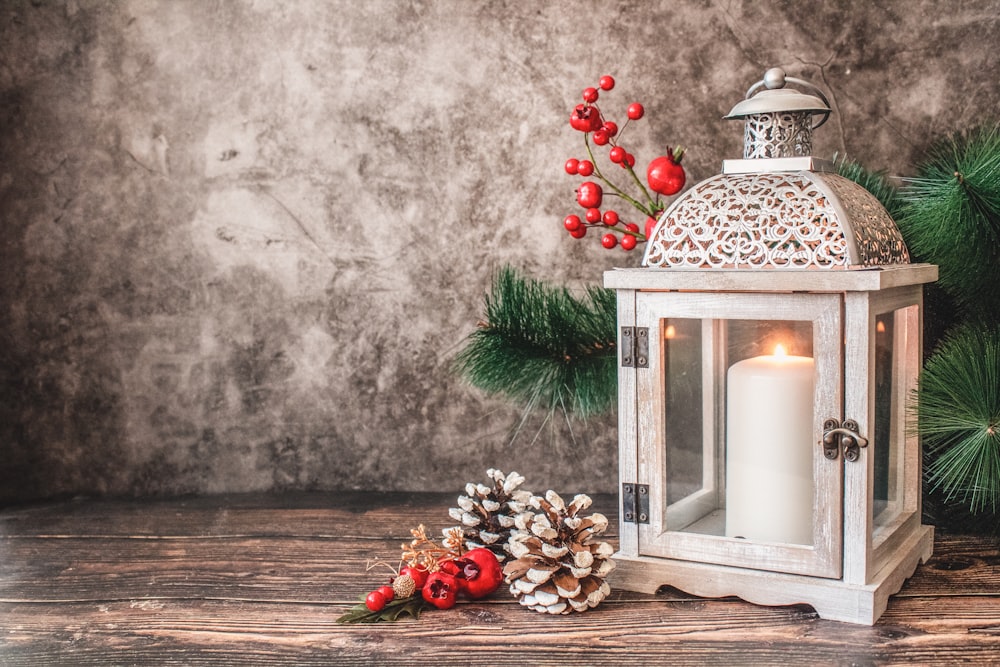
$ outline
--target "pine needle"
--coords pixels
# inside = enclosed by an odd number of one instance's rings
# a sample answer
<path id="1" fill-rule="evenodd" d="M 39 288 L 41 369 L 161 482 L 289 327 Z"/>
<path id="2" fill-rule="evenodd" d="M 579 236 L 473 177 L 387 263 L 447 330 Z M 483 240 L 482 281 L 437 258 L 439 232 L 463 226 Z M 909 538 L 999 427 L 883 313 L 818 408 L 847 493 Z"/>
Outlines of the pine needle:
<path id="1" fill-rule="evenodd" d="M 523 277 L 514 269 L 505 266 L 494 277 L 490 292 L 485 299 L 485 322 L 467 338 L 467 345 L 455 359 L 456 371 L 476 387 L 492 395 L 502 395 L 530 409 L 562 410 L 566 413 L 586 417 L 604 412 L 613 406 L 617 396 L 616 345 L 616 299 L 613 291 L 591 286 L 580 299 L 564 287 L 555 287 Z"/>
<path id="2" fill-rule="evenodd" d="M 917 259 L 939 265 L 939 282 L 964 309 L 969 317 L 985 322 L 991 321 L 1000 306 L 1000 124 L 951 137 L 934 146 L 916 178 L 907 179 L 900 194 L 903 204 L 898 222 L 904 238 Z"/>
<path id="3" fill-rule="evenodd" d="M 976 324 L 965 324 L 947 338 L 925 365 L 920 381 L 917 408 L 918 426 L 927 454 L 927 479 L 932 492 L 940 490 L 946 501 L 965 503 L 973 514 L 986 510 L 995 512 L 1000 504 L 1000 330 Z"/>

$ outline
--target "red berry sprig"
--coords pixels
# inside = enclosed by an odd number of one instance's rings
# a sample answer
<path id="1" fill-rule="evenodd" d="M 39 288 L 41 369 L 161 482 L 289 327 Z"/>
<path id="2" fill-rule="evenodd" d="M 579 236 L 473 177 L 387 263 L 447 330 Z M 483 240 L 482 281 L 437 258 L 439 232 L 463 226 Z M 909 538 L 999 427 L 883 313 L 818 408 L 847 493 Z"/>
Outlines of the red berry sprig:
<path id="1" fill-rule="evenodd" d="M 631 103 L 626 110 L 626 121 L 621 125 L 606 119 L 597 104 L 602 91 L 611 91 L 615 85 L 614 77 L 607 75 L 600 77 L 597 87 L 586 87 L 582 93 L 583 103 L 577 105 L 571 112 L 569 121 L 572 128 L 583 133 L 587 155 L 585 159 L 569 158 L 563 167 L 567 174 L 595 180 L 585 180 L 576 190 L 577 203 L 586 210 L 583 218 L 575 214 L 567 215 L 563 221 L 564 228 L 573 238 L 583 238 L 591 227 L 601 226 L 604 232 L 601 236 L 602 247 L 610 249 L 620 246 L 625 251 L 633 250 L 641 242 L 647 241 L 656 222 L 665 207 L 662 197 L 675 195 L 682 189 L 686 181 L 684 169 L 680 163 L 684 152 L 683 148 L 667 149 L 666 155 L 654 158 L 647 167 L 647 187 L 633 170 L 637 160 L 622 143 L 622 137 L 630 122 L 641 120 L 645 114 L 644 106 L 638 102 Z M 591 143 L 599 147 L 607 147 L 609 161 L 625 170 L 641 194 L 637 197 L 633 197 L 608 178 L 597 165 Z M 629 204 L 646 217 L 645 227 L 641 233 L 637 224 L 623 220 L 619 212 L 611 208 L 600 210 L 609 197 L 616 197 Z"/>
<path id="2" fill-rule="evenodd" d="M 416 617 L 426 608 L 448 609 L 454 606 L 460 595 L 475 600 L 483 598 L 495 592 L 503 580 L 502 568 L 495 554 L 489 549 L 481 547 L 465 551 L 461 527 L 447 530 L 441 545 L 428 538 L 424 526 L 411 530 L 413 541 L 402 545 L 402 556 L 407 565 L 386 585 L 379 586 L 367 594 L 363 602 L 337 620 L 343 623 L 393 621 L 406 614 Z"/>

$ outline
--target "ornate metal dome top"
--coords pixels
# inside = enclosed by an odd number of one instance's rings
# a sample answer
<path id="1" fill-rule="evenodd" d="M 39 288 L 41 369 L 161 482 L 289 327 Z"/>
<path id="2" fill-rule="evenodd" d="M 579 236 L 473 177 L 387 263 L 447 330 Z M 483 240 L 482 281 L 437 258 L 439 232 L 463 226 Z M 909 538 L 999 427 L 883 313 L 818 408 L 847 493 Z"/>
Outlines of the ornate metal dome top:
<path id="1" fill-rule="evenodd" d="M 892 218 L 877 199 L 861 186 L 834 173 L 828 162 L 811 157 L 812 115 L 823 115 L 822 124 L 830 110 L 822 93 L 806 82 L 786 77 L 780 69 L 772 69 L 746 93 L 748 99 L 738 104 L 727 118 L 746 119 L 744 159 L 724 161 L 723 173 L 703 181 L 682 195 L 662 214 L 647 243 L 643 267 L 709 268 L 842 269 L 909 263 L 909 253 Z M 819 96 L 782 92 L 786 81 L 814 88 Z M 767 90 L 754 94 L 763 85 Z"/>

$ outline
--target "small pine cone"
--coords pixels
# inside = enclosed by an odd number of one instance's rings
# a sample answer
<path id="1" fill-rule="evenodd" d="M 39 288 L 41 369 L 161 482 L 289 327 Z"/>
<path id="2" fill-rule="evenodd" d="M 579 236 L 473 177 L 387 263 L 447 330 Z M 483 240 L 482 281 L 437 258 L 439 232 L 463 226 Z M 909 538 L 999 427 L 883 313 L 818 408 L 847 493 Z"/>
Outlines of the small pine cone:
<path id="1" fill-rule="evenodd" d="M 529 504 L 540 512 L 526 511 L 515 518 L 516 526 L 509 539 L 508 547 L 513 559 L 505 565 L 504 572 L 512 594 L 523 605 L 540 612 L 559 614 L 583 611 L 596 606 L 610 593 L 610 587 L 604 579 L 614 568 L 613 549 L 609 543 L 596 540 L 595 536 L 602 534 L 608 526 L 607 518 L 597 513 L 583 518 L 577 514 L 591 505 L 591 498 L 579 494 L 567 505 L 559 495 L 549 490 L 544 498 L 533 496 Z"/>
<path id="2" fill-rule="evenodd" d="M 515 516 L 524 511 L 531 497 L 531 493 L 518 489 L 525 479 L 515 471 L 507 474 L 495 469 L 488 469 L 487 475 L 493 483 L 492 487 L 482 484 L 466 484 L 465 494 L 458 497 L 457 506 L 449 510 L 449 516 L 460 524 L 466 544 L 470 548 L 484 547 L 492 551 L 502 562 L 509 557 L 508 541 L 515 522 Z"/>
<path id="3" fill-rule="evenodd" d="M 396 599 L 399 599 L 411 597 L 416 591 L 416 586 L 415 581 L 409 574 L 402 574 L 394 579 L 392 583 L 393 591 Z"/>

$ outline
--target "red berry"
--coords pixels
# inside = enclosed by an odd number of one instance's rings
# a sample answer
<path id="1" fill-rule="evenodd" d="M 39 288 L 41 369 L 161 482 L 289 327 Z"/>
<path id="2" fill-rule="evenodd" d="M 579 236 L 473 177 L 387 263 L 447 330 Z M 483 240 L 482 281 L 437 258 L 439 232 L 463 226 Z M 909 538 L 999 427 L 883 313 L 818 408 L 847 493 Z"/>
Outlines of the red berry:
<path id="1" fill-rule="evenodd" d="M 587 231 L 587 226 L 581 226 L 574 230 L 570 230 L 570 234 L 573 238 L 578 239 L 582 238 L 586 235 Z"/>
<path id="2" fill-rule="evenodd" d="M 600 209 L 596 208 L 589 208 L 586 212 L 585 217 L 588 223 L 596 223 L 600 221 L 602 216 Z"/>
<path id="3" fill-rule="evenodd" d="M 496 557 L 491 550 L 484 548 L 477 548 L 469 551 L 461 558 L 456 561 L 462 566 L 458 575 L 459 581 L 464 581 L 463 590 L 471 599 L 480 599 L 495 592 L 503 579 L 502 569 Z"/>
<path id="4" fill-rule="evenodd" d="M 631 120 L 638 120 L 642 118 L 644 114 L 644 108 L 642 104 L 638 103 L 633 103 L 628 106 L 627 111 L 627 117 Z"/>
<path id="5" fill-rule="evenodd" d="M 570 124 L 572 128 L 585 133 L 591 132 L 600 128 L 602 124 L 600 113 L 596 107 L 580 104 L 578 104 L 571 113 L 570 120 Z"/>
<path id="6" fill-rule="evenodd" d="M 621 163 L 623 168 L 628 167 L 634 167 L 635 163 L 635 158 L 633 154 L 627 153 Z"/>
<path id="7" fill-rule="evenodd" d="M 592 87 L 588 87 L 583 90 L 582 97 L 585 103 L 593 103 L 597 101 L 599 97 L 599 93 L 597 89 Z"/>
<path id="8" fill-rule="evenodd" d="M 384 585 L 377 588 L 376 591 L 382 593 L 387 603 L 392 601 L 395 596 L 394 590 L 391 585 Z"/>
<path id="9" fill-rule="evenodd" d="M 423 599 L 438 609 L 449 609 L 455 605 L 459 588 L 456 577 L 443 571 L 431 572 L 421 590 Z"/>
<path id="10" fill-rule="evenodd" d="M 596 183 L 589 181 L 583 181 L 577 190 L 577 202 L 584 208 L 599 208 L 601 204 L 603 193 L 601 186 Z"/>
<path id="11" fill-rule="evenodd" d="M 609 121 L 605 122 L 601 129 L 605 130 L 611 137 L 617 135 L 619 129 L 616 123 Z"/>
<path id="12" fill-rule="evenodd" d="M 581 176 L 586 177 L 590 176 L 594 171 L 594 166 L 592 162 L 588 160 L 581 160 L 578 165 L 576 173 Z"/>
<path id="13" fill-rule="evenodd" d="M 421 588 L 424 584 L 428 575 L 428 571 L 414 566 L 405 566 L 400 571 L 400 575 L 409 575 L 413 580 L 417 588 Z"/>
<path id="14" fill-rule="evenodd" d="M 609 75 L 606 75 L 601 77 L 599 81 L 599 85 L 602 90 L 608 91 L 612 89 L 615 85 L 615 81 L 613 77 Z"/>
<path id="15" fill-rule="evenodd" d="M 657 223 L 658 219 L 659 213 L 657 213 L 657 217 L 647 217 L 644 227 L 644 234 L 647 240 L 651 238 L 654 229 Z"/>
<path id="16" fill-rule="evenodd" d="M 625 225 L 625 229 L 630 232 L 636 233 L 640 230 L 639 229 L 638 225 L 634 223 L 628 223 Z"/>
<path id="17" fill-rule="evenodd" d="M 606 145 L 610 140 L 610 136 L 605 129 L 599 129 L 594 131 L 592 137 L 595 144 L 601 146 Z"/>
<path id="18" fill-rule="evenodd" d="M 616 211 L 612 210 L 607 210 L 603 215 L 603 221 L 605 225 L 611 226 L 615 226 L 619 221 L 619 216 Z"/>
<path id="19" fill-rule="evenodd" d="M 439 571 L 455 577 L 457 577 L 461 570 L 461 565 L 453 558 L 449 557 L 442 560 L 439 560 L 438 565 L 440 569 Z M 457 583 L 461 586 L 461 582 Z"/>
<path id="20" fill-rule="evenodd" d="M 626 153 L 625 149 L 619 146 L 615 146 L 609 150 L 609 158 L 612 162 L 617 163 L 621 163 L 625 159 Z"/>
<path id="21" fill-rule="evenodd" d="M 384 609 L 387 603 L 387 599 L 380 589 L 368 593 L 365 602 L 367 608 L 372 612 L 378 612 Z"/>
<path id="22" fill-rule="evenodd" d="M 676 154 L 669 147 L 665 156 L 658 157 L 651 161 L 647 169 L 647 180 L 651 189 L 657 193 L 670 196 L 677 193 L 683 188 L 686 178 L 684 168 L 679 164 L 684 153 L 681 148 Z"/>
<path id="23" fill-rule="evenodd" d="M 620 242 L 621 248 L 626 251 L 633 250 L 637 244 L 637 240 L 635 236 L 626 234 L 622 238 Z"/>
<path id="24" fill-rule="evenodd" d="M 602 236 L 601 242 L 604 248 L 611 249 L 617 245 L 618 241 L 617 237 L 613 234 L 609 233 Z"/>
<path id="25" fill-rule="evenodd" d="M 572 232 L 580 228 L 582 223 L 578 215 L 573 214 L 569 215 L 565 218 L 563 223 L 566 230 Z"/>
<path id="26" fill-rule="evenodd" d="M 579 160 L 575 158 L 569 158 L 565 163 L 564 168 L 566 172 L 571 175 L 575 175 L 578 174 Z"/>

